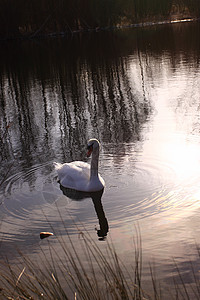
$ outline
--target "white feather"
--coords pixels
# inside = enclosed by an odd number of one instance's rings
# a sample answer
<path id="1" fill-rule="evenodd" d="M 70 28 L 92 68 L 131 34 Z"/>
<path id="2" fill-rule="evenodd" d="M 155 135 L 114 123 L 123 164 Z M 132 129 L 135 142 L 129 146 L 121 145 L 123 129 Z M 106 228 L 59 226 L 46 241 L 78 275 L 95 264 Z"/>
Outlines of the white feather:
<path id="1" fill-rule="evenodd" d="M 98 191 L 103 189 L 105 185 L 103 178 L 98 174 L 98 169 L 99 147 L 99 142 L 95 139 L 93 139 L 88 142 L 94 141 L 93 146 L 92 159 L 91 166 L 87 163 L 80 161 L 76 161 L 62 164 L 58 163 L 54 163 L 55 167 L 57 171 L 59 180 L 60 180 L 60 184 L 64 187 L 73 189 L 78 191 L 82 191 L 89 192 Z"/>

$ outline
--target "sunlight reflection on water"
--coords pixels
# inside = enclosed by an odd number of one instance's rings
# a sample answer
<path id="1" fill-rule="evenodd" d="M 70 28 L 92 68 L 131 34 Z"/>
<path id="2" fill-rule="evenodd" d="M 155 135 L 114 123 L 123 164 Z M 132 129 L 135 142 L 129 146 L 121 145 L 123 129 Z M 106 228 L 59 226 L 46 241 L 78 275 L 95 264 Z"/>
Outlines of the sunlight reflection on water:
<path id="1" fill-rule="evenodd" d="M 40 230 L 49 230 L 49 221 L 65 235 L 58 208 L 60 210 L 70 234 L 76 236 L 78 231 L 73 222 L 82 223 L 97 240 L 95 229 L 99 222 L 91 199 L 87 198 L 82 201 L 75 201 L 64 195 L 60 189 L 53 166 L 53 161 L 86 160 L 85 147 L 87 139 L 94 136 L 100 139 L 102 146 L 100 158 L 100 173 L 107 184 L 102 199 L 102 205 L 110 227 L 110 235 L 116 247 L 127 261 L 133 248 L 134 224 L 138 223 L 141 229 L 144 255 L 144 270 L 148 269 L 148 259 L 156 257 L 158 265 L 164 265 L 164 278 L 171 265 L 168 259 L 174 255 L 182 263 L 189 252 L 194 259 L 194 253 L 191 249 L 195 239 L 199 242 L 200 190 L 200 117 L 199 112 L 200 76 L 197 60 L 200 51 L 195 46 L 182 41 L 178 29 L 161 27 L 164 33 L 174 41 L 170 44 L 164 38 L 164 34 L 153 30 L 149 36 L 145 30 L 141 35 L 142 39 L 135 38 L 132 32 L 124 38 L 122 33 L 118 34 L 120 39 L 115 41 L 119 47 L 108 53 L 101 49 L 98 55 L 82 53 L 76 58 L 69 62 L 65 55 L 60 59 L 52 55 L 55 60 L 42 62 L 43 73 L 35 73 L 31 64 L 29 77 L 25 71 L 22 92 L 11 78 L 11 90 L 5 80 L 4 105 L 1 111 L 2 119 L 12 121 L 2 149 L 2 168 L 3 172 L 14 160 L 13 169 L 1 188 L 0 197 L 2 204 L 0 208 L 1 212 L 2 252 L 13 251 L 13 246 L 26 246 L 31 253 L 37 250 Z M 66 45 L 64 40 L 55 47 L 60 47 L 65 53 Z M 34 43 L 33 50 L 40 51 Z M 137 44 L 138 49 L 130 48 Z M 52 42 L 53 54 L 55 46 Z"/>

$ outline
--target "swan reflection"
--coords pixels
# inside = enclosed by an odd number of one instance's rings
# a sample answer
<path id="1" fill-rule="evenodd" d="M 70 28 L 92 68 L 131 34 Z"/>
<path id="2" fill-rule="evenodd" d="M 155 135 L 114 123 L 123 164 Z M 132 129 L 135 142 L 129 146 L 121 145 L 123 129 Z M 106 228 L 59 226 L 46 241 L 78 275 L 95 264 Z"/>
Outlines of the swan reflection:
<path id="1" fill-rule="evenodd" d="M 60 189 L 61 189 L 64 195 L 73 200 L 77 201 L 82 200 L 87 198 L 91 198 L 97 215 L 99 222 L 100 229 L 94 228 L 96 229 L 99 240 L 105 240 L 106 237 L 109 230 L 109 227 L 107 219 L 104 212 L 102 202 L 101 200 L 104 190 L 103 188 L 101 191 L 93 192 L 82 192 L 67 188 L 60 185 Z"/>

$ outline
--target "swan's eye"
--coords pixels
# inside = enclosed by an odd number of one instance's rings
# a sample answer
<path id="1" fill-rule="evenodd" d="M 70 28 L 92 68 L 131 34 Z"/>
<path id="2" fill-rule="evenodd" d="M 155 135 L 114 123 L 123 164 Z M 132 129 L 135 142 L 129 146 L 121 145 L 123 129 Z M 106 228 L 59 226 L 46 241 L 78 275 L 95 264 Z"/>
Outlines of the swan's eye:
<path id="1" fill-rule="evenodd" d="M 93 150 L 93 143 L 92 145 L 88 145 L 87 150 L 88 148 L 87 155 L 88 158 L 91 154 Z"/>
<path id="2" fill-rule="evenodd" d="M 92 145 L 88 145 L 87 148 L 87 150 L 92 150 L 93 148 L 93 143 Z"/>

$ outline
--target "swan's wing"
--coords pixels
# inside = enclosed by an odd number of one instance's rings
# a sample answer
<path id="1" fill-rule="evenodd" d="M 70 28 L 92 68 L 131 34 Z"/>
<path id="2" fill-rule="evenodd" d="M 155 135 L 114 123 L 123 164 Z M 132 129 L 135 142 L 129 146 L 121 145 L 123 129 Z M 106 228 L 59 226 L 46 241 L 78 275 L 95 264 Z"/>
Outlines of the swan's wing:
<path id="1" fill-rule="evenodd" d="M 56 163 L 55 165 L 61 185 L 71 188 L 75 189 L 79 189 L 88 184 L 90 177 L 90 165 L 84 162 L 78 161 L 62 164 Z"/>
<path id="2" fill-rule="evenodd" d="M 58 163 L 55 164 L 55 167 L 58 173 L 59 178 L 67 175 L 74 178 L 80 177 L 84 177 L 89 178 L 90 176 L 90 165 L 84 162 L 80 161 L 73 161 L 75 162 L 66 163 L 62 164 Z"/>
<path id="3" fill-rule="evenodd" d="M 55 167 L 57 171 L 60 182 L 60 184 L 64 187 L 74 189 L 78 191 L 97 191 L 103 189 L 105 185 L 103 178 L 98 174 L 98 177 L 95 177 L 90 179 L 90 165 L 84 162 L 80 161 L 74 161 L 76 162 L 66 163 L 64 164 L 54 163 Z"/>
<path id="4" fill-rule="evenodd" d="M 81 161 L 75 161 L 70 163 L 71 166 L 75 166 L 75 167 L 79 168 L 80 172 L 82 172 L 86 177 L 90 177 L 90 165 L 88 163 Z"/>

